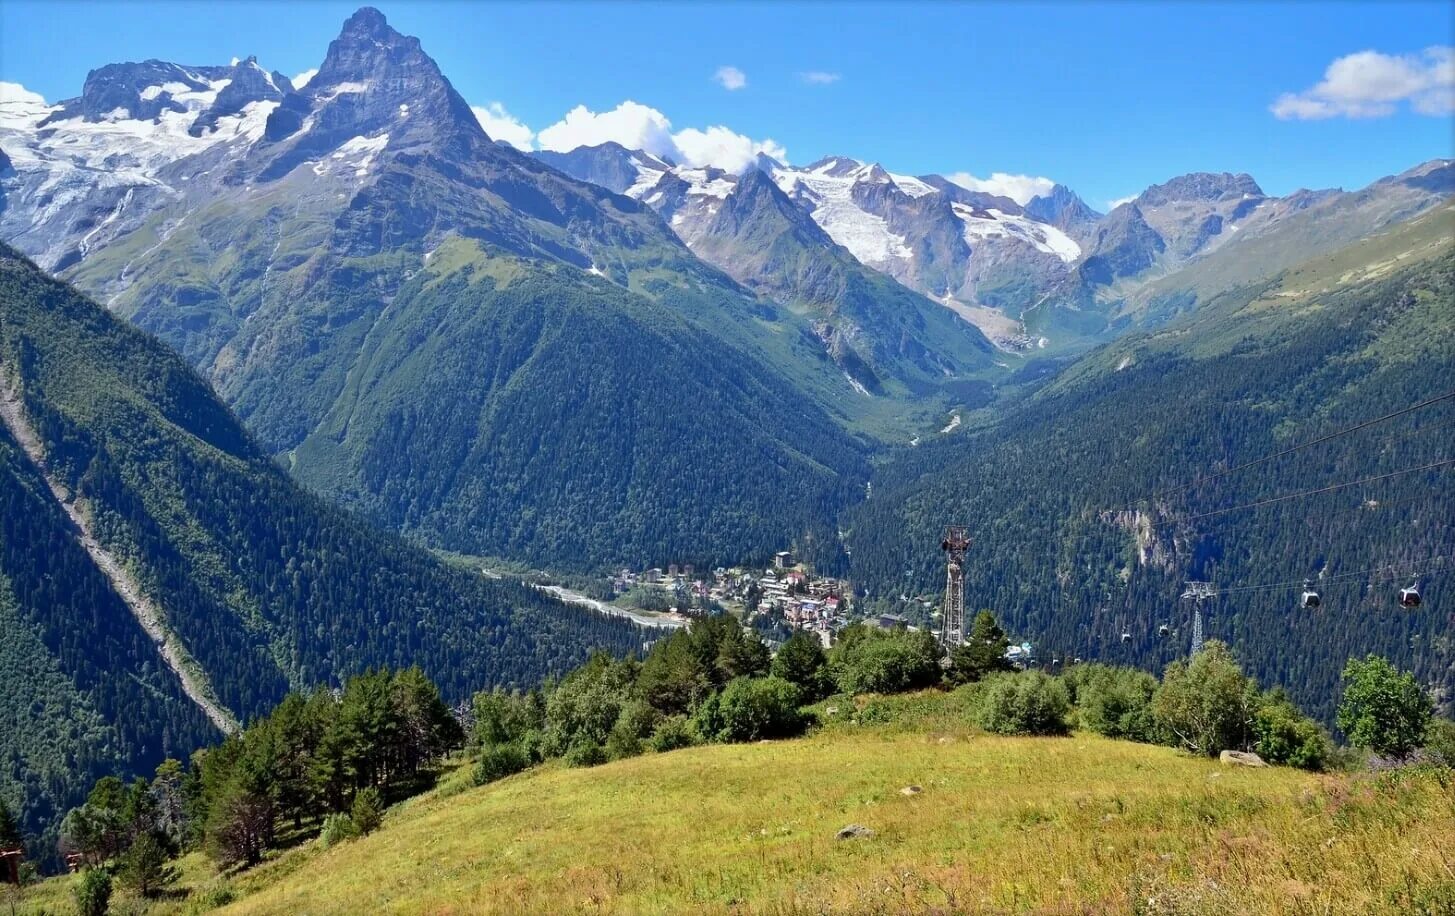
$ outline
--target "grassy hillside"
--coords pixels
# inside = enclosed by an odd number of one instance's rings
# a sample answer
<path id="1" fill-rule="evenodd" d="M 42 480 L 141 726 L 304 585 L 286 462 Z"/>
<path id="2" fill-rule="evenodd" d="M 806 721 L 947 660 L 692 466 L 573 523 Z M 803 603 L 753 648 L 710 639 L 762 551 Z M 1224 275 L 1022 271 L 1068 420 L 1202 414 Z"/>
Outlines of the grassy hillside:
<path id="1" fill-rule="evenodd" d="M 1442 840 L 1455 833 L 1455 786 L 1428 775 L 1318 776 L 1292 770 L 1231 768 L 1164 748 L 1113 741 L 1081 733 L 1063 739 L 989 737 L 966 725 L 967 691 L 862 699 L 852 715 L 847 704 L 813 737 L 790 741 L 697 748 L 636 758 L 586 770 L 548 767 L 468 790 L 463 769 L 433 793 L 392 809 L 379 833 L 326 850 L 311 843 L 231 880 L 210 877 L 191 859 L 183 881 L 193 896 L 155 905 L 153 913 L 202 909 L 205 899 L 237 899 L 221 912 L 243 914 L 552 912 L 715 913 L 1086 912 L 1147 913 L 1446 912 L 1455 902 L 1452 852 Z M 27 893 L 20 912 L 36 913 L 61 902 L 61 879 Z M 849 823 L 867 826 L 874 835 L 838 841 L 834 835 Z"/>

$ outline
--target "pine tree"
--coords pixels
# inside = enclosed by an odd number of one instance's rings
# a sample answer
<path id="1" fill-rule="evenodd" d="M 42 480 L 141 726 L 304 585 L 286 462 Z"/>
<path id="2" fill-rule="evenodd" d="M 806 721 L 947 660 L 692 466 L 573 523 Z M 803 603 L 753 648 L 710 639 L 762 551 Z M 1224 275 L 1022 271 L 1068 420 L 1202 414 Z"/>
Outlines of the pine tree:
<path id="1" fill-rule="evenodd" d="M 994 672 L 1009 670 L 1010 666 L 1004 655 L 1010 642 L 991 610 L 982 610 L 975 616 L 969 636 L 963 644 L 954 648 L 951 653 L 951 665 L 948 675 L 950 682 L 958 684 L 975 682 Z"/>
<path id="2" fill-rule="evenodd" d="M 130 847 L 120 858 L 116 876 L 121 885 L 131 888 L 144 897 L 154 896 L 167 886 L 175 882 L 179 876 L 177 870 L 168 864 L 166 848 L 154 833 L 144 833 L 135 839 Z"/>

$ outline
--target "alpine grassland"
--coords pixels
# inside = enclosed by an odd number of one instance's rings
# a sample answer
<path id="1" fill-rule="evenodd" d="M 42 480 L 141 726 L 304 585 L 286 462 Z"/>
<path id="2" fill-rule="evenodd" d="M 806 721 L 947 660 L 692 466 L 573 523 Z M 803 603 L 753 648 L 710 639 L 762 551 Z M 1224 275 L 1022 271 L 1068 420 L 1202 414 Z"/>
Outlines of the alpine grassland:
<path id="1" fill-rule="evenodd" d="M 113 912 L 200 912 L 227 901 L 221 912 L 243 914 L 409 913 L 413 914 L 538 913 L 1448 913 L 1455 904 L 1455 781 L 1448 770 L 1413 767 L 1386 773 L 1314 774 L 1288 768 L 1234 768 L 1164 747 L 1106 739 L 1084 731 L 1048 738 L 992 737 L 970 724 L 980 691 L 974 685 L 954 691 L 831 699 L 814 707 L 823 724 L 807 738 L 754 744 L 701 746 L 578 769 L 554 763 L 473 788 L 467 764 L 445 774 L 435 790 L 390 809 L 376 833 L 330 846 L 312 842 L 284 851 L 252 870 L 221 879 L 189 855 L 173 897 L 147 905 L 119 894 Z M 68 878 L 53 879 L 21 896 L 18 913 L 69 912 Z M 866 830 L 838 840 L 851 824 Z"/>

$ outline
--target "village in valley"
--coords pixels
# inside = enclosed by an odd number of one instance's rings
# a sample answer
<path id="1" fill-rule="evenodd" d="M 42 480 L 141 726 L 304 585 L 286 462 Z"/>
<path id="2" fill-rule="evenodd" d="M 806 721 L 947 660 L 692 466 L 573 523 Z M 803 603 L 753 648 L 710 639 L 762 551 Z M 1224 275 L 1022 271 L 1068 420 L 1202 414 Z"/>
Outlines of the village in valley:
<path id="1" fill-rule="evenodd" d="M 769 638 L 785 638 L 794 630 L 806 630 L 817 634 L 825 647 L 831 645 L 835 634 L 857 618 L 851 614 L 852 588 L 845 580 L 815 575 L 789 551 L 779 551 L 765 569 L 737 567 L 699 571 L 691 564 L 674 564 L 637 571 L 621 569 L 611 576 L 610 587 L 618 603 L 646 610 L 668 611 L 688 617 L 721 612 L 731 613 Z M 904 618 L 888 617 L 883 626 L 905 625 Z"/>
<path id="2" fill-rule="evenodd" d="M 815 634 L 826 649 L 832 645 L 841 629 L 857 622 L 885 629 L 920 629 L 909 614 L 882 612 L 877 605 L 857 598 L 849 580 L 815 574 L 811 566 L 799 560 L 791 550 L 778 551 L 764 569 L 740 566 L 699 571 L 692 563 L 674 564 L 640 570 L 620 569 L 610 576 L 609 591 L 614 604 L 679 620 L 716 613 L 731 613 L 772 643 L 779 643 L 799 629 Z M 900 595 L 895 610 L 907 611 L 934 626 L 940 617 L 938 596 Z M 1034 647 L 1025 643 L 1008 647 L 1006 659 L 1017 668 L 1035 665 Z"/>

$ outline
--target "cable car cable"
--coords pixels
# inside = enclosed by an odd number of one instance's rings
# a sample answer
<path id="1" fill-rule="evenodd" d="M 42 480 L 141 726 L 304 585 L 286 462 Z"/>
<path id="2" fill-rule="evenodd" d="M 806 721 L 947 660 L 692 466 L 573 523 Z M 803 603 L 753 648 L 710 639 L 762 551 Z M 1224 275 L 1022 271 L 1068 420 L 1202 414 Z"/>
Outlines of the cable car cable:
<path id="1" fill-rule="evenodd" d="M 1402 409 L 1279 451 L 1194 480 L 1185 485 L 1164 490 L 1153 495 L 1153 499 L 1185 491 L 1201 484 L 1221 478 L 1250 467 L 1256 466 L 1293 453 L 1407 414 L 1447 400 L 1455 399 L 1455 390 Z"/>
<path id="2" fill-rule="evenodd" d="M 1329 492 L 1409 474 L 1455 464 L 1455 457 L 1412 468 L 1404 469 L 1358 480 L 1271 498 L 1247 504 L 1214 510 L 1190 516 L 1183 521 L 1190 522 L 1242 510 L 1255 508 L 1313 495 Z M 1170 520 L 1162 525 L 1175 524 L 1179 520 Z"/>

